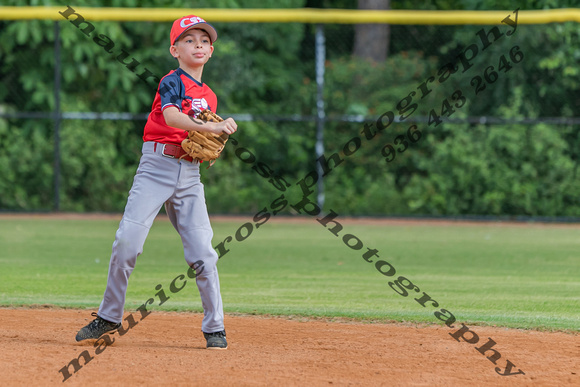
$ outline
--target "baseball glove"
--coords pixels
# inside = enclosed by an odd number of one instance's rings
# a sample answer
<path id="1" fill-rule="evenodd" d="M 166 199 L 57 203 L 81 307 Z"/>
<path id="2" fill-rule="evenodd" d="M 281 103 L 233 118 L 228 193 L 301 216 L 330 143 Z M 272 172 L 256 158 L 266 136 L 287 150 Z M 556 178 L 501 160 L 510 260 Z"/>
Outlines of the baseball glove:
<path id="1" fill-rule="evenodd" d="M 209 132 L 190 131 L 187 137 L 182 141 L 181 145 L 184 151 L 195 160 L 209 162 L 209 166 L 213 165 L 222 152 L 229 137 L 229 135 L 225 133 L 219 135 Z M 197 119 L 207 122 L 220 122 L 224 120 L 216 114 L 207 109 L 206 109 L 197 114 Z"/>

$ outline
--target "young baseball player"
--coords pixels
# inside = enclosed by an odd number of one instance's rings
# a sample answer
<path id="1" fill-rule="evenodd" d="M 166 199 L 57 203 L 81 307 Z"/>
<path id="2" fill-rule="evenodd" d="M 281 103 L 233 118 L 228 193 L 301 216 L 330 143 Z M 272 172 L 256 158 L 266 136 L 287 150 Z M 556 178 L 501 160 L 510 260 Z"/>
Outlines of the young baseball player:
<path id="1" fill-rule="evenodd" d="M 108 274 L 107 286 L 98 313 L 92 313 L 96 318 L 77 333 L 76 340 L 96 339 L 106 333 L 115 331 L 121 327 L 128 281 L 156 215 L 164 204 L 169 218 L 182 240 L 186 262 L 196 269 L 196 281 L 202 302 L 204 316 L 201 327 L 209 349 L 226 349 L 227 345 L 218 272 L 216 266 L 218 256 L 211 244 L 213 234 L 206 207 L 203 185 L 200 181 L 199 162 L 186 155 L 180 145 L 189 131 L 209 131 L 216 134 L 237 132 L 237 125 L 231 117 L 219 123 L 198 121 L 195 117 L 201 110 L 206 109 L 216 112 L 217 98 L 211 89 L 202 82 L 203 69 L 214 51 L 213 43 L 218 39 L 216 30 L 202 19 L 190 14 L 175 21 L 170 32 L 170 53 L 179 63 L 179 68 L 170 72 L 161 80 L 144 130 L 142 156 L 113 245 Z"/>

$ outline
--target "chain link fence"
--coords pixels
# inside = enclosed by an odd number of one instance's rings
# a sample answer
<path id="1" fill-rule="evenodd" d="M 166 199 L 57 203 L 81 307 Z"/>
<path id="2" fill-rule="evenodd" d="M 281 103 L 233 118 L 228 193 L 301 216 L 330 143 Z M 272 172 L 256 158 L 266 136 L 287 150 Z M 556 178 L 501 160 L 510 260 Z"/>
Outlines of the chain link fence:
<path id="1" fill-rule="evenodd" d="M 578 67 L 560 63 L 561 47 L 546 47 L 556 41 L 579 37 L 574 22 L 511 27 L 498 21 L 498 26 L 441 25 L 387 25 L 385 60 L 362 58 L 355 24 L 254 23 L 213 23 L 220 34 L 214 56 L 205 68 L 203 78 L 219 96 L 218 114 L 235 118 L 240 127 L 236 140 L 256 158 L 254 164 L 242 160 L 231 145 L 213 167 L 203 173 L 211 213 L 253 213 L 285 192 L 275 186 L 280 180 L 293 185 L 314 169 L 322 176 L 316 189 L 318 205 L 351 215 L 409 215 L 578 216 L 580 187 L 575 178 L 580 150 L 580 99 L 577 92 Z M 178 65 L 168 52 L 169 23 L 92 21 L 81 23 L 64 17 L 60 20 L 0 21 L 0 80 L 0 211 L 122 211 L 139 158 L 142 130 L 154 96 L 157 80 Z M 578 39 L 566 48 L 579 57 Z M 328 161 L 335 152 L 340 163 Z"/>

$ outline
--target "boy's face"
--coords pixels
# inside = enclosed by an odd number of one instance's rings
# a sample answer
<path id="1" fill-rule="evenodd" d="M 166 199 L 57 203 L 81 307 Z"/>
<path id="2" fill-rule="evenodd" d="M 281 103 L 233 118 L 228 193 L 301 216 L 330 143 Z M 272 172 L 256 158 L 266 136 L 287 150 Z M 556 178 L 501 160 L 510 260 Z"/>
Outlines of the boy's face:
<path id="1" fill-rule="evenodd" d="M 209 36 L 206 32 L 200 29 L 192 29 L 185 32 L 175 44 L 170 47 L 170 52 L 173 57 L 177 58 L 181 66 L 185 66 L 193 68 L 203 66 L 208 61 L 212 54 L 214 49 Z"/>

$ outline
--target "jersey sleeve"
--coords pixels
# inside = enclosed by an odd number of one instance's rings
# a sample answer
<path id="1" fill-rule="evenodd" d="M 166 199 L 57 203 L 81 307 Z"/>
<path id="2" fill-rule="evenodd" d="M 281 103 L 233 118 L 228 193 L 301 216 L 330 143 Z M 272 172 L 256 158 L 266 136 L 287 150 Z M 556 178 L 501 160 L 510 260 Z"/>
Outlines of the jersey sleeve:
<path id="1" fill-rule="evenodd" d="M 183 97 L 182 86 L 181 81 L 179 77 L 171 76 L 174 74 L 170 74 L 162 79 L 159 85 L 159 94 L 161 101 L 161 111 L 170 106 L 176 106 L 181 112 L 182 108 L 181 108 Z"/>

